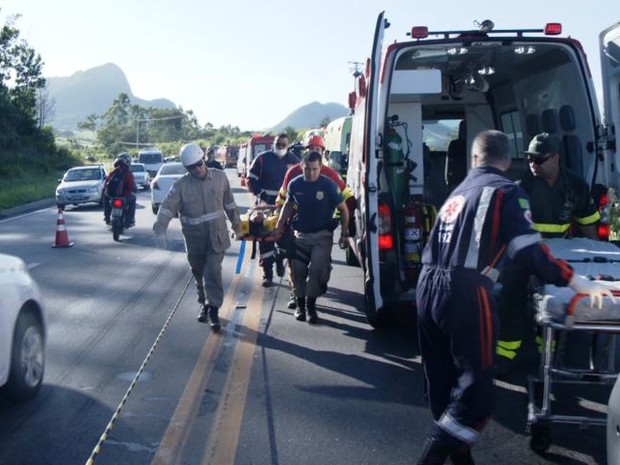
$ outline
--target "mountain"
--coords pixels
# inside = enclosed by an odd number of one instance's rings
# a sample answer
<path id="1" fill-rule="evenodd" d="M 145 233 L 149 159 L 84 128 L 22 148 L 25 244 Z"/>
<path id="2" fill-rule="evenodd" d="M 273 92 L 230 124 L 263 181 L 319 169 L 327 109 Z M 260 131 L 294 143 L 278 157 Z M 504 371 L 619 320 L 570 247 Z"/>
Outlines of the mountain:
<path id="1" fill-rule="evenodd" d="M 330 103 L 322 104 L 318 102 L 313 102 L 299 108 L 290 114 L 279 123 L 268 130 L 271 132 L 277 133 L 282 131 L 289 126 L 297 130 L 307 128 L 318 128 L 322 120 L 328 117 L 330 121 L 349 114 L 348 108 L 343 105 L 336 103 Z"/>
<path id="2" fill-rule="evenodd" d="M 172 101 L 163 98 L 147 101 L 134 96 L 128 81 L 123 71 L 116 64 L 108 63 L 85 71 L 79 71 L 68 77 L 51 77 L 47 79 L 50 100 L 55 102 L 49 124 L 57 130 L 75 130 L 78 122 L 84 121 L 89 114 L 104 114 L 120 93 L 126 93 L 130 98 L 132 103 L 145 107 L 166 108 L 177 108 Z"/>

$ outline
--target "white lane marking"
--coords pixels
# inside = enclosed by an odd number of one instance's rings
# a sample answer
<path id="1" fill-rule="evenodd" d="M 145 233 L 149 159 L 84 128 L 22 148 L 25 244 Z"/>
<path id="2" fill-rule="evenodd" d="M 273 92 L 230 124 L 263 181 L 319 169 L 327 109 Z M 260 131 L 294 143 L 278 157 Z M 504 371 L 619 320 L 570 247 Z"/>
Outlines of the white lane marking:
<path id="1" fill-rule="evenodd" d="M 31 262 L 33 263 L 28 263 L 26 266 L 28 270 L 31 270 L 41 265 L 41 263 L 37 262 Z"/>

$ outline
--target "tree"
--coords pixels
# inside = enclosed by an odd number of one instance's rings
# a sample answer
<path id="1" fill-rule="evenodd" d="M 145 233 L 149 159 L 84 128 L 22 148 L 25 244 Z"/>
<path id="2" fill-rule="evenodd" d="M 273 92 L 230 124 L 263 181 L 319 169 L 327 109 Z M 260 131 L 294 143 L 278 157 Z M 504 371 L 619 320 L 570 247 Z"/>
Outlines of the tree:
<path id="1" fill-rule="evenodd" d="M 320 121 L 319 126 L 321 128 L 325 128 L 331 121 L 330 117 L 328 116 L 326 116 Z"/>
<path id="2" fill-rule="evenodd" d="M 40 129 L 44 127 L 47 121 L 53 117 L 56 101 L 56 99 L 50 96 L 49 88 L 46 82 L 46 85 L 42 88 L 37 89 L 36 107 L 37 113 L 38 128 Z"/>

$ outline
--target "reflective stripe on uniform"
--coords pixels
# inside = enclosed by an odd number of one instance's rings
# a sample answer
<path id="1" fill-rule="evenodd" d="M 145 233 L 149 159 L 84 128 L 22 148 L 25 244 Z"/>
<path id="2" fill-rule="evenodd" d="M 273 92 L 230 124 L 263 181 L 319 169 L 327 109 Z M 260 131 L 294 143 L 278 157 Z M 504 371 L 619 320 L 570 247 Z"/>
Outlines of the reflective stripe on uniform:
<path id="1" fill-rule="evenodd" d="M 261 253 L 260 255 L 260 258 L 263 259 L 271 257 L 275 255 L 275 251 L 273 250 L 269 251 L 265 253 Z"/>
<path id="2" fill-rule="evenodd" d="M 600 215 L 598 211 L 596 211 L 591 215 L 584 217 L 578 218 L 577 216 L 576 221 L 576 222 L 581 225 L 589 225 L 594 223 L 600 220 Z"/>
<path id="3" fill-rule="evenodd" d="M 169 209 L 160 207 L 158 211 L 158 214 L 169 218 L 173 218 L 175 216 Z"/>
<path id="4" fill-rule="evenodd" d="M 479 257 L 480 241 L 483 227 L 493 194 L 496 189 L 488 186 L 483 188 L 482 192 L 474 220 L 474 225 L 470 239 L 467 253 L 464 264 L 465 269 L 466 268 L 477 270 Z"/>
<path id="5" fill-rule="evenodd" d="M 496 354 L 504 357 L 511 360 L 515 358 L 517 354 L 517 350 L 519 350 L 522 344 L 522 340 L 510 341 L 501 341 L 501 340 L 497 342 L 496 350 Z"/>
<path id="6" fill-rule="evenodd" d="M 278 195 L 279 190 L 261 189 L 260 193 L 264 193 L 270 196 L 274 196 Z"/>
<path id="7" fill-rule="evenodd" d="M 514 258 L 517 253 L 521 250 L 531 245 L 539 243 L 542 240 L 540 234 L 536 233 L 532 233 L 518 236 L 513 238 L 509 243 L 507 249 L 507 253 L 510 258 Z"/>
<path id="8" fill-rule="evenodd" d="M 535 230 L 541 233 L 560 234 L 565 234 L 569 229 L 571 225 L 570 223 L 562 224 L 554 224 L 534 223 L 533 226 Z"/>
<path id="9" fill-rule="evenodd" d="M 477 431 L 469 427 L 459 423 L 447 413 L 444 413 L 437 423 L 439 427 L 440 427 L 451 435 L 468 444 L 474 444 L 479 437 L 480 433 Z"/>
<path id="10" fill-rule="evenodd" d="M 227 210 L 235 209 L 237 206 L 235 202 L 234 202 L 224 205 L 224 208 Z"/>
<path id="11" fill-rule="evenodd" d="M 207 222 L 211 221 L 216 220 L 225 215 L 224 210 L 218 210 L 218 211 L 211 213 L 206 214 L 198 217 L 190 218 L 185 216 L 181 216 L 180 221 L 183 223 L 190 225 L 196 225 Z"/>

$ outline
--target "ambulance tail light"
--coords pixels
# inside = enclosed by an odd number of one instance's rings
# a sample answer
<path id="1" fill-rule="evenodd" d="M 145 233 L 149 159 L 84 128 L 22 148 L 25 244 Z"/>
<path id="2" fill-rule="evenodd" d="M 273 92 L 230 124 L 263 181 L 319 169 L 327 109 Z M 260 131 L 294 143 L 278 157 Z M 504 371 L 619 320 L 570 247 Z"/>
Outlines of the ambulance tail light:
<path id="1" fill-rule="evenodd" d="M 608 199 L 608 195 L 605 193 L 600 197 L 598 208 L 600 216 L 600 221 L 598 225 L 597 232 L 598 236 L 600 240 L 608 241 L 610 233 L 610 208 Z"/>
<path id="2" fill-rule="evenodd" d="M 393 242 L 392 227 L 392 213 L 387 203 L 379 203 L 378 208 L 378 229 L 379 235 L 378 242 L 379 250 L 382 251 L 392 250 L 394 246 Z"/>

